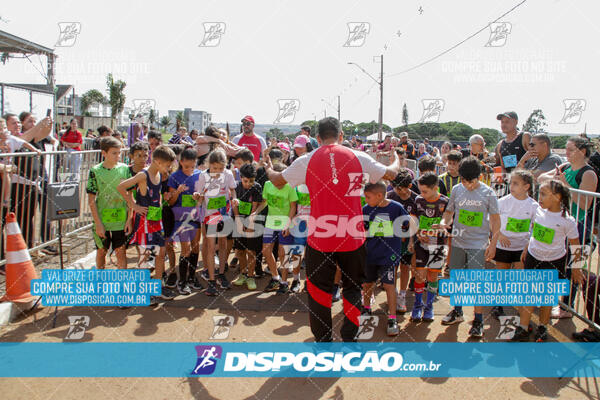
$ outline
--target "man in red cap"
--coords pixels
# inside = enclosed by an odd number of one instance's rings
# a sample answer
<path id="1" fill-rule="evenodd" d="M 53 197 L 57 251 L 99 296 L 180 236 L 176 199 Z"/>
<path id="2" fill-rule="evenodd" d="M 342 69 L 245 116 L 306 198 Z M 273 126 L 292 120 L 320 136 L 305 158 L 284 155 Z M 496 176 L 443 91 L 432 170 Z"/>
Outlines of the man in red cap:
<path id="1" fill-rule="evenodd" d="M 254 117 L 247 115 L 241 120 L 243 129 L 241 134 L 235 136 L 232 140 L 234 144 L 248 148 L 253 154 L 255 160 L 259 160 L 263 151 L 267 148 L 266 142 L 261 136 L 257 135 L 253 132 L 254 124 Z"/>

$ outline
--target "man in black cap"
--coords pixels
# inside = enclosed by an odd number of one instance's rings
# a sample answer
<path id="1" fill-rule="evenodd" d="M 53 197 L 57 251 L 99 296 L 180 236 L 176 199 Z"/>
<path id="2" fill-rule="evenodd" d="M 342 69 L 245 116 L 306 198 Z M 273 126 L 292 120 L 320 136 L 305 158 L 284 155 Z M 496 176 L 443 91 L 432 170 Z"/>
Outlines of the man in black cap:
<path id="1" fill-rule="evenodd" d="M 496 164 L 502 166 L 503 172 L 510 173 L 517 165 L 528 150 L 531 137 L 530 133 L 518 133 L 517 130 L 518 117 L 516 112 L 511 111 L 497 115 L 497 120 L 501 121 L 501 131 L 507 136 L 499 142 L 495 149 Z"/>

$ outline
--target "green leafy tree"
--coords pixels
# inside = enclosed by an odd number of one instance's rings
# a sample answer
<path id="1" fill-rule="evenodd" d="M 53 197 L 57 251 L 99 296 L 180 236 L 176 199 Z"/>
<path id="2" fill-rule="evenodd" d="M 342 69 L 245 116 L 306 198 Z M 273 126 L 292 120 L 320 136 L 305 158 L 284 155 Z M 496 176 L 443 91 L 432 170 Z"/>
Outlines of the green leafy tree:
<path id="1" fill-rule="evenodd" d="M 168 129 L 172 124 L 171 118 L 168 116 L 163 116 L 160 120 L 159 124 L 166 132 Z"/>
<path id="2" fill-rule="evenodd" d="M 80 105 L 81 113 L 82 115 L 86 116 L 90 115 L 88 110 L 91 105 L 96 103 L 101 104 L 106 104 L 109 102 L 104 95 L 99 91 L 95 89 L 91 89 L 83 94 L 81 97 L 81 101 Z"/>
<path id="3" fill-rule="evenodd" d="M 157 114 L 155 110 L 154 109 L 150 109 L 148 117 L 148 120 L 150 127 L 154 127 L 153 126 L 156 122 L 157 118 Z"/>
<path id="4" fill-rule="evenodd" d="M 126 84 L 124 81 L 120 80 L 115 81 L 111 72 L 107 76 L 107 83 L 108 101 L 110 105 L 111 109 L 111 127 L 114 127 L 114 121 L 117 115 L 119 115 L 123 111 L 125 104 L 126 97 L 124 91 Z"/>
<path id="5" fill-rule="evenodd" d="M 176 131 L 179 131 L 180 127 L 184 126 L 185 124 L 185 117 L 183 111 L 178 111 L 175 117 Z"/>
<path id="6" fill-rule="evenodd" d="M 402 122 L 404 126 L 407 126 L 408 124 L 408 113 L 406 103 L 404 103 L 402 110 Z"/>
<path id="7" fill-rule="evenodd" d="M 541 109 L 535 109 L 530 115 L 523 126 L 521 131 L 536 133 L 541 132 L 545 132 L 545 128 L 547 124 L 546 119 Z"/>
<path id="8" fill-rule="evenodd" d="M 568 135 L 564 135 L 560 136 L 555 136 L 551 137 L 552 147 L 558 149 L 564 149 L 566 145 L 566 143 L 569 137 Z"/>

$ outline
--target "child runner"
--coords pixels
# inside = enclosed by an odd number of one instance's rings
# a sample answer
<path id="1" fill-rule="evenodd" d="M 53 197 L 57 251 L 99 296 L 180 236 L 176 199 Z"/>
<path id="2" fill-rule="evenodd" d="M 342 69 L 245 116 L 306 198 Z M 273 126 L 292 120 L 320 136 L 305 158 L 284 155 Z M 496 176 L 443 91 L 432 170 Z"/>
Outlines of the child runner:
<path id="1" fill-rule="evenodd" d="M 128 221 L 127 203 L 116 191 L 117 186 L 124 180 L 131 177 L 128 166 L 119 162 L 122 143 L 109 135 L 100 139 L 100 148 L 104 161 L 90 168 L 87 189 L 90 208 L 94 222 L 94 240 L 97 248 L 96 265 L 98 269 L 104 269 L 108 250 L 111 246 L 116 253 L 118 269 L 127 269 L 127 263 L 125 251 L 126 238 L 133 228 Z"/>
<path id="2" fill-rule="evenodd" d="M 431 171 L 418 178 L 420 193 L 416 200 L 416 208 L 412 215 L 418 219 L 418 231 L 417 236 L 418 240 L 414 245 L 416 268 L 416 277 L 414 285 L 415 299 L 411 317 L 411 322 L 430 322 L 434 321 L 433 303 L 437 294 L 438 276 L 445 262 L 446 234 L 431 228 L 435 224 L 439 224 L 448 204 L 448 198 L 437 191 L 439 182 L 436 174 Z M 427 296 L 425 305 L 423 299 L 426 279 L 427 283 Z"/>
<path id="3" fill-rule="evenodd" d="M 449 265 L 450 269 L 484 269 L 486 259 L 494 258 L 500 225 L 498 201 L 493 190 L 478 180 L 481 173 L 481 164 L 475 157 L 469 156 L 461 161 L 459 168 L 461 183 L 454 187 L 440 224 L 433 225 L 434 229 L 453 229 L 453 237 Z M 475 306 L 475 317 L 469 335 L 475 337 L 483 337 L 483 306 Z M 457 306 L 442 319 L 442 324 L 447 325 L 453 324 L 464 320 L 462 306 Z M 492 234 L 492 239 L 490 243 L 490 230 Z"/>
<path id="4" fill-rule="evenodd" d="M 395 201 L 401 204 L 409 215 L 414 215 L 416 208 L 416 199 L 418 195 L 411 190 L 413 179 L 409 169 L 402 168 L 392 183 L 393 190 L 388 192 L 386 196 L 389 200 Z M 402 242 L 402 247 L 400 261 L 400 281 L 399 290 L 397 298 L 397 311 L 403 314 L 407 312 L 406 301 L 406 293 L 409 283 L 411 269 L 414 269 L 414 253 L 409 250 L 409 238 L 405 238 Z"/>
<path id="5" fill-rule="evenodd" d="M 215 255 L 218 247 L 219 271 L 217 275 L 219 287 L 226 290 L 230 288 L 230 284 L 225 275 L 225 266 L 228 255 L 226 252 L 228 231 L 232 230 L 233 222 L 230 215 L 231 207 L 231 200 L 236 198 L 235 190 L 236 186 L 234 177 L 231 171 L 225 168 L 227 161 L 225 151 L 218 149 L 210 153 L 208 157 L 209 168 L 207 172 L 203 172 L 196 183 L 194 194 L 194 199 L 202 204 L 204 214 L 203 215 L 202 235 L 205 239 L 206 249 L 203 258 L 206 268 L 202 276 L 208 281 L 207 296 L 214 296 L 218 294 L 216 286 L 215 273 Z"/>
<path id="6" fill-rule="evenodd" d="M 129 179 L 123 181 L 117 186 L 117 190 L 126 201 L 129 207 L 136 212 L 133 229 L 134 233 L 132 244 L 137 244 L 144 248 L 155 246 L 159 248 L 158 256 L 155 261 L 154 279 L 162 279 L 164 271 L 165 259 L 165 241 L 162 223 L 162 205 L 161 200 L 162 176 L 166 174 L 175 158 L 173 151 L 167 146 L 159 145 L 152 154 L 152 161 L 148 167 Z M 161 290 L 161 298 L 168 300 L 174 299 L 175 295 L 171 290 L 163 286 Z M 135 202 L 127 189 L 137 186 L 137 192 Z M 156 299 L 151 299 L 151 304 L 156 304 Z"/>
<path id="7" fill-rule="evenodd" d="M 532 198 L 535 184 L 533 174 L 527 170 L 515 169 L 510 175 L 510 193 L 498 200 L 501 224 L 494 260 L 498 269 L 508 269 L 512 266 L 521 269 L 523 265 L 520 260 L 523 251 L 529 240 L 532 221 L 539 204 Z M 504 314 L 503 306 L 494 306 L 491 311 L 492 316 L 497 319 Z"/>
<path id="8" fill-rule="evenodd" d="M 567 249 L 565 244 L 567 239 L 570 245 L 576 248 L 580 245 L 576 219 L 569 215 L 569 209 L 571 205 L 571 198 L 569 189 L 559 181 L 553 180 L 541 184 L 539 192 L 539 206 L 533 219 L 533 231 L 528 243 L 522 253 L 521 259 L 526 269 L 554 269 L 558 270 L 559 279 L 567 279 Z M 533 307 L 520 307 L 520 325 L 516 329 L 512 341 L 529 341 L 528 327 Z M 547 326 L 550 320 L 551 306 L 543 306 L 540 311 L 540 324 L 537 328 L 534 339 L 537 342 L 546 342 L 548 337 Z M 578 284 L 583 284 L 583 276 L 581 268 L 572 268 L 571 273 L 572 281 Z M 578 263 L 580 255 L 577 251 L 573 263 Z"/>
<path id="9" fill-rule="evenodd" d="M 408 218 L 403 221 L 398 218 L 408 214 L 404 208 L 397 202 L 386 199 L 386 184 L 382 181 L 375 183 L 368 183 L 365 187 L 364 192 L 367 204 L 363 208 L 363 214 L 369 222 L 369 233 L 366 240 L 367 260 L 365 271 L 365 281 L 363 295 L 363 314 L 371 315 L 371 298 L 376 281 L 380 279 L 386 292 L 388 308 L 387 334 L 392 337 L 398 334 L 399 330 L 396 318 L 396 301 L 395 276 L 396 268 L 400 260 L 400 253 L 402 238 L 401 230 L 403 225 L 408 225 Z"/>
<path id="10" fill-rule="evenodd" d="M 301 289 L 300 278 L 300 271 L 305 248 L 306 248 L 308 232 L 308 221 L 310 214 L 311 203 L 310 202 L 310 195 L 306 184 L 302 184 L 296 187 L 296 191 L 298 199 L 297 209 L 297 213 L 293 221 L 291 233 L 294 238 L 294 244 L 300 246 L 300 255 L 293 270 L 293 280 L 290 289 L 291 293 L 299 293 Z M 338 284 L 341 277 L 341 270 L 340 272 L 340 276 L 337 282 Z M 289 246 L 288 244 L 283 247 Z"/>
<path id="11" fill-rule="evenodd" d="M 459 164 L 462 159 L 462 153 L 456 150 L 451 150 L 447 155 L 447 162 L 446 166 L 447 168 L 446 172 L 440 175 L 440 193 L 446 196 L 451 196 L 452 188 L 460 182 L 460 177 L 458 171 Z"/>
<path id="12" fill-rule="evenodd" d="M 180 156 L 179 169 L 169 177 L 168 184 L 170 196 L 168 202 L 173 212 L 175 221 L 171 238 L 175 242 L 180 242 L 181 248 L 179 263 L 179 279 L 177 283 L 178 294 L 187 295 L 191 294 L 191 289 L 200 291 L 204 289 L 198 280 L 195 274 L 197 259 L 197 253 L 194 261 L 191 256 L 191 243 L 200 233 L 200 224 L 198 220 L 197 201 L 193 198 L 194 188 L 200 176 L 200 171 L 195 169 L 197 153 L 192 147 L 185 149 Z"/>
<path id="13" fill-rule="evenodd" d="M 239 169 L 240 173 L 241 181 L 237 184 L 236 191 L 237 202 L 234 203 L 233 210 L 236 222 L 236 228 L 234 238 L 234 245 L 235 253 L 240 265 L 240 274 L 233 284 L 237 286 L 242 286 L 246 284 L 248 290 L 256 290 L 255 273 L 255 261 L 256 253 L 262 246 L 262 238 L 257 236 L 253 228 L 249 226 L 249 221 L 248 216 L 254 212 L 263 201 L 262 194 L 262 187 L 255 181 L 256 177 L 256 167 L 251 163 L 241 165 Z"/>

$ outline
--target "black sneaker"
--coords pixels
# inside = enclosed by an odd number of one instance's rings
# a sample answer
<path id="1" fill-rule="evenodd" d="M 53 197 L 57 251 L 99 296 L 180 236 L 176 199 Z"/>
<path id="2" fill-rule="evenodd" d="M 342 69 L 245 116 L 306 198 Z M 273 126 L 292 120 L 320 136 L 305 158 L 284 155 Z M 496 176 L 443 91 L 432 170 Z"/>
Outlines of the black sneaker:
<path id="1" fill-rule="evenodd" d="M 300 281 L 298 280 L 293 280 L 292 285 L 291 283 L 290 291 L 293 293 L 299 293 L 300 291 Z"/>
<path id="2" fill-rule="evenodd" d="M 334 285 L 332 295 L 332 302 L 337 302 L 341 300 L 341 289 L 339 285 Z"/>
<path id="3" fill-rule="evenodd" d="M 204 287 L 195 275 L 192 277 L 194 278 L 188 279 L 188 285 L 190 288 L 191 289 L 195 291 L 202 291 L 206 289 Z"/>
<path id="4" fill-rule="evenodd" d="M 529 332 L 525 329 L 520 326 L 517 326 L 513 338 L 509 341 L 516 342 L 529 342 Z"/>
<path id="5" fill-rule="evenodd" d="M 213 279 L 213 281 L 208 281 L 208 286 L 205 293 L 208 296 L 217 296 L 218 294 L 218 292 L 216 287 L 216 283 Z"/>
<path id="6" fill-rule="evenodd" d="M 190 295 L 191 293 L 191 289 L 188 287 L 187 282 L 179 282 L 177 286 L 177 290 L 180 295 Z"/>
<path id="7" fill-rule="evenodd" d="M 210 278 L 209 279 L 209 274 L 208 269 L 203 269 L 200 274 L 202 278 L 208 282 Z"/>
<path id="8" fill-rule="evenodd" d="M 546 342 L 548 339 L 548 334 L 546 326 L 540 324 L 537 328 L 534 338 L 535 343 L 536 342 Z"/>
<path id="9" fill-rule="evenodd" d="M 372 312 L 371 308 L 367 308 L 363 307 L 362 306 L 361 315 L 365 315 L 372 316 Z"/>
<path id="10" fill-rule="evenodd" d="M 175 272 L 171 272 L 168 276 L 164 281 L 164 286 L 171 289 L 176 287 L 177 281 L 177 275 Z"/>
<path id="11" fill-rule="evenodd" d="M 175 298 L 175 294 L 171 289 L 164 287 L 162 287 L 161 293 L 160 297 L 165 300 L 171 300 Z"/>
<path id="12" fill-rule="evenodd" d="M 452 309 L 442 320 L 441 323 L 444 325 L 449 325 L 460 322 L 464 321 L 463 313 L 456 310 L 457 309 Z"/>
<path id="13" fill-rule="evenodd" d="M 484 327 L 483 322 L 476 319 L 476 320 L 473 321 L 472 326 L 469 331 L 469 336 L 476 337 L 483 337 L 484 335 Z"/>
<path id="14" fill-rule="evenodd" d="M 237 257 L 233 257 L 235 258 L 232 258 L 230 265 L 232 268 L 236 268 L 238 266 L 239 262 L 238 258 Z"/>
<path id="15" fill-rule="evenodd" d="M 274 291 L 278 289 L 280 285 L 280 282 L 274 279 L 271 279 L 268 284 L 264 290 L 266 292 Z"/>
<path id="16" fill-rule="evenodd" d="M 157 306 L 158 304 L 158 300 L 157 296 L 151 296 L 150 298 L 150 302 L 149 306 Z"/>
<path id="17" fill-rule="evenodd" d="M 409 282 L 408 288 L 410 291 L 414 291 L 414 285 L 415 279 L 416 278 L 412 277 Z"/>
<path id="18" fill-rule="evenodd" d="M 592 329 L 587 328 L 585 329 L 584 329 L 580 332 L 574 332 L 572 335 L 573 339 L 580 342 L 596 342 L 600 341 L 600 334 Z"/>
<path id="19" fill-rule="evenodd" d="M 499 306 L 494 306 L 490 312 L 491 316 L 497 320 L 499 320 L 499 317 L 505 315 L 504 312 L 503 307 Z"/>
<path id="20" fill-rule="evenodd" d="M 230 283 L 227 279 L 224 274 L 218 274 L 217 277 L 217 281 L 220 288 L 226 290 L 231 288 L 231 284 Z"/>
<path id="21" fill-rule="evenodd" d="M 262 268 L 255 268 L 255 276 L 253 276 L 257 279 L 259 279 L 265 276 L 265 274 Z"/>
<path id="22" fill-rule="evenodd" d="M 279 286 L 278 291 L 277 289 L 277 294 L 286 294 L 288 291 L 288 284 L 286 283 L 281 283 Z"/>

